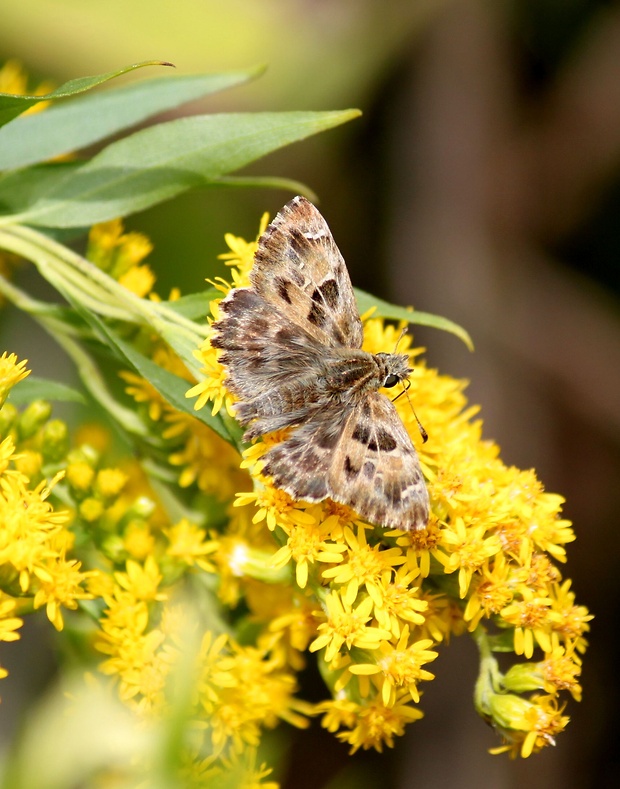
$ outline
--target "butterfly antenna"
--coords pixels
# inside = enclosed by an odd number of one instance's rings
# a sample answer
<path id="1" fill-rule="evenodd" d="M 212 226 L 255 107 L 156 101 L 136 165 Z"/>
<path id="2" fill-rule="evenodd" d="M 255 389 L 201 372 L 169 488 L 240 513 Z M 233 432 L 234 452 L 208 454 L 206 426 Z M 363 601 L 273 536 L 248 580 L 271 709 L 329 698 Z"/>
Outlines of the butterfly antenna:
<path id="1" fill-rule="evenodd" d="M 402 391 L 394 398 L 392 402 L 394 402 L 405 393 L 408 401 L 417 424 L 420 433 L 422 437 L 424 444 L 428 439 L 428 434 L 417 416 L 411 400 L 409 396 L 408 391 L 412 383 L 408 379 L 404 382 L 404 387 Z"/>
<path id="2" fill-rule="evenodd" d="M 404 327 L 403 327 L 398 338 L 395 346 L 394 353 L 396 353 L 399 345 L 404 335 L 408 333 L 408 327 L 406 326 Z"/>
<path id="3" fill-rule="evenodd" d="M 428 440 L 428 434 L 417 416 L 411 400 L 408 393 L 411 383 L 408 378 L 404 383 L 404 389 L 391 401 L 394 402 L 401 396 L 405 394 L 409 403 L 424 443 Z M 401 331 L 396 343 L 394 353 L 396 353 L 398 346 L 404 335 L 408 333 L 408 328 L 406 325 Z"/>

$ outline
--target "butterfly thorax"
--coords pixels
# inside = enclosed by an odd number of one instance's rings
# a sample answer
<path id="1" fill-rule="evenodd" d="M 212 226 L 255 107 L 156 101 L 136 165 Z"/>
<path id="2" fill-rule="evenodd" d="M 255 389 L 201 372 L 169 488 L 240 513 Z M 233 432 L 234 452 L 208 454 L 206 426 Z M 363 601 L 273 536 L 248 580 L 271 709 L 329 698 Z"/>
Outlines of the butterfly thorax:
<path id="1" fill-rule="evenodd" d="M 401 354 L 393 354 L 381 353 L 374 355 L 361 350 L 351 349 L 333 349 L 325 363 L 318 380 L 318 387 L 327 398 L 346 404 L 356 402 L 367 393 L 385 387 L 392 387 L 409 376 L 411 372 L 408 356 Z"/>
<path id="2" fill-rule="evenodd" d="M 374 355 L 362 350 L 347 348 L 330 348 L 322 357 L 306 363 L 297 374 L 290 374 L 276 382 L 266 390 L 235 405 L 236 416 L 243 425 L 253 424 L 244 436 L 246 440 L 265 433 L 302 423 L 312 416 L 336 405 L 342 408 L 354 407 L 370 393 L 385 387 L 389 388 L 406 379 L 411 373 L 408 356 L 401 354 L 391 354 L 381 353 Z"/>

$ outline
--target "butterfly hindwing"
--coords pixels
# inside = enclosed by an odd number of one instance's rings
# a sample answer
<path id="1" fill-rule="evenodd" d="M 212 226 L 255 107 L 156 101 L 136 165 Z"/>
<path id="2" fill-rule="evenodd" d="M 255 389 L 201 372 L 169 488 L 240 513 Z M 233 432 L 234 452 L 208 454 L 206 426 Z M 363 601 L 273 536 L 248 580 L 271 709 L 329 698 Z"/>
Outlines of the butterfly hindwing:
<path id="1" fill-rule="evenodd" d="M 273 479 L 275 486 L 284 490 L 297 500 L 320 501 L 331 495 L 330 475 L 335 448 L 341 439 L 346 422 L 352 409 L 331 409 L 328 414 L 324 408 L 318 410 L 292 433 L 290 437 L 270 450 L 264 457 L 265 463 L 263 473 Z"/>
<path id="2" fill-rule="evenodd" d="M 290 437 L 267 453 L 264 473 L 273 478 L 275 486 L 285 490 L 296 500 L 319 501 L 327 496 L 356 510 L 365 520 L 389 528 L 411 530 L 424 529 L 428 521 L 429 501 L 416 451 L 391 401 L 383 395 L 373 391 L 354 407 L 323 409 L 293 432 Z"/>
<path id="3" fill-rule="evenodd" d="M 412 530 L 426 528 L 429 512 L 429 499 L 416 450 L 392 402 L 383 393 L 369 392 L 349 416 L 335 450 L 329 478 L 331 497 L 353 508 L 367 520 L 385 527 Z"/>

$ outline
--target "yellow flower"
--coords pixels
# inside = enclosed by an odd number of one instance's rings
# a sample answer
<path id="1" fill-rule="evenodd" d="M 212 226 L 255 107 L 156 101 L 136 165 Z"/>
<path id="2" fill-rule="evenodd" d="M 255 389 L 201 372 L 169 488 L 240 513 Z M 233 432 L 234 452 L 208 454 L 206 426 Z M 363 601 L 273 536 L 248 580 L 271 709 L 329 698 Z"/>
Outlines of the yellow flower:
<path id="1" fill-rule="evenodd" d="M 293 595 L 284 597 L 281 590 L 275 589 L 278 605 L 285 608 L 284 613 L 279 613 L 278 607 L 273 606 L 268 617 L 263 613 L 262 619 L 267 621 L 269 634 L 274 634 L 279 639 L 282 635 L 286 635 L 287 640 L 293 650 L 300 653 L 306 650 L 312 638 L 316 633 L 316 622 L 313 605 L 310 600 Z M 253 611 L 257 611 L 257 604 L 253 604 L 253 600 L 264 601 L 264 586 L 261 590 L 257 588 L 255 593 L 248 596 L 248 600 Z M 304 661 L 299 659 L 297 655 L 289 656 L 289 661 L 294 660 L 296 664 L 291 664 L 293 668 L 300 669 L 305 665 Z"/>
<path id="2" fill-rule="evenodd" d="M 343 696 L 337 698 L 318 703 L 315 708 L 315 712 L 319 714 L 323 713 L 322 726 L 331 732 L 336 733 L 342 726 L 353 729 L 358 718 L 359 704 Z"/>
<path id="3" fill-rule="evenodd" d="M 158 591 L 162 580 L 161 572 L 154 557 L 149 555 L 143 565 L 133 560 L 127 560 L 125 573 L 118 572 L 113 575 L 119 588 L 128 592 L 137 600 L 141 601 L 166 600 L 166 594 Z"/>
<path id="4" fill-rule="evenodd" d="M 386 537 L 394 537 L 397 545 L 406 550 L 407 562 L 409 567 L 419 573 L 423 578 L 427 578 L 431 571 L 431 562 L 441 538 L 441 533 L 437 519 L 432 514 L 425 530 L 404 533 L 398 530 L 386 531 Z"/>
<path id="5" fill-rule="evenodd" d="M 525 564 L 521 567 L 511 566 L 511 587 L 517 588 L 521 585 L 525 585 L 531 589 L 545 593 L 552 588 L 553 584 L 561 580 L 561 575 L 558 569 L 545 554 L 537 553 L 533 553 L 529 558 Z"/>
<path id="6" fill-rule="evenodd" d="M 241 278 L 237 287 L 241 287 L 249 285 L 248 274 L 252 267 L 255 253 L 258 245 L 258 240 L 264 232 L 267 226 L 269 219 L 269 215 L 265 212 L 261 218 L 258 233 L 255 241 L 251 242 L 246 242 L 243 238 L 237 237 L 230 233 L 225 234 L 225 241 L 231 251 L 218 255 L 218 259 L 224 260 L 227 265 L 236 268 Z"/>
<path id="7" fill-rule="evenodd" d="M 228 414 L 233 415 L 232 404 L 234 400 L 226 388 L 225 384 L 226 378 L 226 371 L 218 359 L 219 352 L 211 346 L 209 337 L 207 338 L 194 353 L 195 358 L 201 363 L 201 372 L 205 377 L 185 393 L 187 398 L 197 398 L 193 408 L 198 411 L 205 406 L 207 402 L 213 401 L 212 415 L 218 414 L 224 406 Z M 211 310 L 217 318 L 217 310 L 212 302 Z"/>
<path id="8" fill-rule="evenodd" d="M 12 461 L 14 462 L 17 457 L 15 444 L 12 436 L 8 436 L 0 442 L 0 475 L 5 476 L 10 476 L 16 474 L 14 470 L 9 467 Z M 20 478 L 23 479 L 23 475 L 17 473 Z"/>
<path id="9" fill-rule="evenodd" d="M 518 754 L 525 758 L 547 746 L 555 744 L 555 738 L 567 725 L 569 718 L 562 714 L 564 707 L 560 707 L 555 696 L 535 696 L 530 702 L 514 696 L 497 694 L 493 700 L 494 720 L 502 722 L 495 724 L 508 744 L 497 748 L 491 749 L 491 753 L 508 752 L 512 758 Z"/>
<path id="10" fill-rule="evenodd" d="M 0 408 L 1 408 L 13 386 L 30 374 L 30 370 L 26 369 L 27 360 L 23 360 L 18 363 L 17 357 L 14 353 L 9 354 L 5 351 L 0 358 Z"/>
<path id="11" fill-rule="evenodd" d="M 140 297 L 144 297 L 150 293 L 155 283 L 155 275 L 148 265 L 135 266 L 118 278 L 118 282 L 128 290 Z"/>
<path id="12" fill-rule="evenodd" d="M 299 587 L 305 589 L 308 579 L 309 564 L 314 564 L 315 561 L 330 563 L 337 563 L 341 561 L 345 546 L 328 543 L 323 539 L 326 535 L 325 524 L 319 525 L 313 523 L 292 524 L 286 544 L 273 556 L 272 563 L 276 568 L 285 566 L 292 559 L 295 563 L 296 580 Z"/>
<path id="13" fill-rule="evenodd" d="M 43 480 L 34 490 L 29 490 L 23 477 L 5 474 L 0 479 L 0 523 L 4 524 L 0 532 L 0 565 L 10 565 L 16 574 L 21 593 L 26 593 L 33 583 L 35 570 L 45 573 L 47 567 L 55 562 L 56 558 L 60 559 L 60 553 L 55 549 L 54 538 L 60 533 L 70 517 L 68 512 L 55 512 L 47 499 L 51 490 Z"/>
<path id="14" fill-rule="evenodd" d="M 452 618 L 453 614 L 452 609 L 452 605 L 449 597 L 443 593 L 435 594 L 428 591 L 422 591 L 420 595 L 420 600 L 425 603 L 427 607 L 421 613 L 424 618 L 424 623 L 418 626 L 415 633 L 421 638 L 429 638 L 438 643 L 442 641 L 448 641 L 452 632 Z"/>
<path id="15" fill-rule="evenodd" d="M 205 633 L 198 663 L 201 667 L 200 675 L 196 684 L 196 691 L 205 715 L 205 721 L 210 731 L 212 747 L 216 755 L 225 752 L 239 753 L 248 745 L 256 745 L 261 726 L 274 727 L 280 718 L 298 727 L 308 726 L 305 714 L 310 711 L 310 706 L 294 700 L 293 695 L 296 688 L 293 676 L 284 671 L 261 650 L 236 644 L 223 634 L 213 640 L 211 633 Z"/>
<path id="16" fill-rule="evenodd" d="M 66 560 L 62 554 L 54 561 L 49 561 L 42 565 L 33 566 L 33 574 L 38 582 L 38 588 L 34 597 L 33 604 L 35 609 L 45 605 L 47 617 L 57 630 L 62 630 L 64 625 L 61 607 L 69 609 L 76 609 L 78 600 L 92 599 L 92 594 L 85 590 L 82 586 L 91 573 L 80 571 L 81 562 L 74 560 Z"/>
<path id="17" fill-rule="evenodd" d="M 169 464 L 183 468 L 178 481 L 181 487 L 185 488 L 195 483 L 202 492 L 211 494 L 222 500 L 230 500 L 236 491 L 251 488 L 251 481 L 248 475 L 240 469 L 240 455 L 229 443 L 224 441 L 207 426 L 184 414 L 166 415 L 166 421 L 180 431 L 183 444 L 179 451 L 169 454 Z M 163 437 L 170 438 L 171 432 L 168 428 Z"/>
<path id="18" fill-rule="evenodd" d="M 127 476 L 124 472 L 117 468 L 101 469 L 97 474 L 95 482 L 95 486 L 98 492 L 106 499 L 117 497 L 127 482 Z"/>
<path id="19" fill-rule="evenodd" d="M 502 619 L 515 627 L 514 642 L 515 653 L 529 658 L 533 655 L 534 643 L 537 642 L 546 653 L 551 650 L 549 611 L 552 602 L 551 598 L 535 595 L 533 591 L 525 587 L 521 587 L 520 592 L 522 599 L 515 600 L 500 612 Z"/>
<path id="20" fill-rule="evenodd" d="M 69 464 L 66 471 L 66 479 L 75 494 L 85 492 L 90 490 L 95 477 L 95 471 L 91 465 L 84 461 L 76 461 Z"/>
<path id="21" fill-rule="evenodd" d="M 205 531 L 186 519 L 182 519 L 175 525 L 163 530 L 169 541 L 167 554 L 185 563 L 188 567 L 197 566 L 208 572 L 214 572 L 216 567 L 204 558 L 217 551 L 220 547 L 219 543 L 208 539 Z"/>
<path id="22" fill-rule="evenodd" d="M 269 529 L 273 531 L 277 525 L 288 532 L 294 524 L 311 526 L 316 524 L 314 517 L 294 502 L 290 495 L 283 491 L 270 487 L 259 491 L 243 493 L 238 493 L 234 504 L 235 508 L 253 504 L 258 508 L 251 521 L 258 523 L 265 521 Z"/>
<path id="23" fill-rule="evenodd" d="M 373 607 L 372 598 L 366 597 L 354 608 L 337 592 L 333 591 L 326 596 L 325 604 L 327 611 L 327 621 L 319 625 L 318 630 L 320 634 L 312 643 L 308 649 L 312 652 L 325 648 L 325 661 L 329 664 L 345 644 L 349 650 L 353 645 L 363 649 L 376 649 L 382 640 L 388 640 L 392 637 L 390 631 L 368 625 Z"/>
<path id="24" fill-rule="evenodd" d="M 581 667 L 579 659 L 573 652 L 559 645 L 555 645 L 549 653 L 545 655 L 545 659 L 539 664 L 544 682 L 544 688 L 548 693 L 553 694 L 560 690 L 568 690 L 576 701 L 581 701 L 582 688 L 578 681 L 581 671 Z"/>
<path id="25" fill-rule="evenodd" d="M 116 587 L 112 595 L 106 599 L 108 607 L 101 621 L 101 631 L 95 645 L 98 650 L 109 656 L 99 668 L 104 674 L 117 677 L 119 682 L 119 694 L 121 699 L 139 711 L 145 712 L 159 708 L 163 702 L 166 679 L 170 670 L 170 657 L 162 648 L 166 636 L 160 628 L 149 629 L 149 619 L 147 603 Z"/>
<path id="26" fill-rule="evenodd" d="M 205 787 L 223 785 L 239 789 L 279 789 L 279 784 L 271 781 L 266 782 L 262 780 L 271 774 L 273 770 L 262 763 L 257 767 L 257 753 L 255 747 L 246 747 L 242 753 L 233 752 L 229 757 L 222 757 L 216 761 L 212 756 L 188 767 L 187 772 L 190 782 L 186 785 Z"/>
<path id="27" fill-rule="evenodd" d="M 447 555 L 437 551 L 434 556 L 443 564 L 446 574 L 458 570 L 459 578 L 459 593 L 461 598 L 465 597 L 469 588 L 473 573 L 481 568 L 489 557 L 499 553 L 501 546 L 499 538 L 495 535 L 485 536 L 487 528 L 483 525 L 466 527 L 463 519 L 458 517 L 441 534 L 441 545 L 449 551 Z"/>
<path id="28" fill-rule="evenodd" d="M 99 520 L 103 515 L 105 510 L 104 503 L 100 500 L 93 497 L 85 498 L 80 504 L 79 509 L 80 516 L 88 523 L 93 523 Z"/>
<path id="29" fill-rule="evenodd" d="M 369 547 L 366 541 L 364 525 L 360 524 L 358 528 L 357 538 L 349 527 L 344 528 L 344 538 L 347 544 L 347 556 L 345 561 L 337 566 L 323 571 L 323 577 L 333 579 L 334 583 L 346 585 L 343 594 L 343 600 L 347 603 L 352 604 L 358 596 L 359 588 L 363 585 L 375 605 L 381 606 L 383 602 L 381 594 L 382 587 L 379 581 L 385 571 L 408 561 L 398 548 L 382 550 L 377 546 Z"/>
<path id="30" fill-rule="evenodd" d="M 156 539 L 146 523 L 139 519 L 129 521 L 129 524 L 125 527 L 123 537 L 123 545 L 125 550 L 130 557 L 138 561 L 143 561 L 152 554 L 156 546 Z"/>
<path id="31" fill-rule="evenodd" d="M 25 450 L 20 453 L 19 457 L 15 457 L 15 469 L 20 472 L 32 482 L 36 482 L 40 480 L 40 475 L 44 460 L 41 452 L 30 450 Z"/>
<path id="32" fill-rule="evenodd" d="M 23 624 L 23 619 L 14 616 L 16 605 L 15 601 L 0 591 L 0 642 L 10 642 L 19 640 L 20 636 L 17 631 Z"/>
<path id="33" fill-rule="evenodd" d="M 395 639 L 400 637 L 403 624 L 423 625 L 427 622 L 426 615 L 429 605 L 428 601 L 421 598 L 420 587 L 416 585 L 416 581 L 421 581 L 419 569 L 411 570 L 407 567 L 400 567 L 394 572 L 386 570 L 382 573 L 380 581 L 379 602 L 375 601 L 374 614 L 380 627 L 390 631 Z"/>
<path id="34" fill-rule="evenodd" d="M 572 646 L 579 652 L 583 653 L 588 643 L 582 635 L 590 630 L 589 623 L 593 618 L 585 606 L 578 606 L 574 604 L 575 594 L 570 590 L 571 580 L 567 579 L 562 585 L 555 583 L 551 586 L 551 594 L 552 602 L 548 617 L 553 631 L 568 644 Z"/>
<path id="35" fill-rule="evenodd" d="M 86 257 L 129 290 L 139 296 L 144 297 L 150 293 L 155 282 L 155 277 L 151 269 L 146 265 L 138 265 L 152 251 L 153 245 L 147 237 L 140 233 L 132 232 L 124 233 L 123 223 L 121 219 L 116 219 L 93 226 L 90 230 Z"/>
<path id="36" fill-rule="evenodd" d="M 379 697 L 361 704 L 345 701 L 324 702 L 317 705 L 316 711 L 327 713 L 322 724 L 331 731 L 335 731 L 339 728 L 346 727 L 350 731 L 340 731 L 337 735 L 338 739 L 350 745 L 350 755 L 362 748 L 366 750 L 373 748 L 381 753 L 385 744 L 390 748 L 394 746 L 394 736 L 403 736 L 405 725 L 423 717 L 422 712 L 399 699 L 390 707 L 384 706 Z"/>
<path id="37" fill-rule="evenodd" d="M 419 702 L 418 682 L 425 680 L 432 680 L 435 676 L 421 667 L 437 658 L 438 653 L 429 649 L 435 643 L 429 639 L 424 639 L 408 644 L 409 638 L 409 627 L 405 625 L 396 644 L 389 643 L 384 641 L 380 644 L 376 657 L 376 662 L 366 663 L 355 663 L 347 667 L 348 671 L 355 675 L 373 676 L 373 680 L 380 673 L 382 680 L 380 684 L 382 703 L 386 707 L 394 706 L 397 697 L 396 689 L 406 688 L 414 702 Z"/>
<path id="38" fill-rule="evenodd" d="M 140 376 L 130 371 L 120 371 L 119 376 L 128 384 L 125 388 L 126 393 L 135 400 L 136 403 L 142 404 L 146 404 L 148 416 L 152 421 L 158 421 L 162 416 L 168 405 L 164 399 L 150 383 Z"/>
<path id="39" fill-rule="evenodd" d="M 512 570 L 506 561 L 505 554 L 498 553 L 491 564 L 487 558 L 481 568 L 472 592 L 464 611 L 464 619 L 469 622 L 468 629 L 472 632 L 477 626 L 483 617 L 488 618 L 504 609 L 512 599 L 514 594 L 514 583 L 510 583 Z"/>

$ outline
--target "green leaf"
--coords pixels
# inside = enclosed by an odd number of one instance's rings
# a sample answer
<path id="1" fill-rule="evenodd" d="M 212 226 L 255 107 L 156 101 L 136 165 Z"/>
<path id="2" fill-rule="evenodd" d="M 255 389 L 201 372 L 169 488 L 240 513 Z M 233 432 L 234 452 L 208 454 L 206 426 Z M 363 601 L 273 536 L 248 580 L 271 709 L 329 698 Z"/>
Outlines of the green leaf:
<path id="1" fill-rule="evenodd" d="M 293 179 L 268 176 L 228 176 L 213 180 L 212 185 L 217 187 L 226 186 L 241 188 L 266 188 L 286 190 L 296 195 L 302 195 L 312 202 L 317 203 L 319 199 L 317 194 L 308 186 L 304 183 Z"/>
<path id="2" fill-rule="evenodd" d="M 10 212 L 15 213 L 25 210 L 43 195 L 50 191 L 67 178 L 68 174 L 83 165 L 80 161 L 37 165 L 21 171 L 14 171 L 0 174 L 0 210 L 4 213 Z"/>
<path id="3" fill-rule="evenodd" d="M 116 77 L 142 67 L 153 65 L 172 66 L 173 64 L 163 61 L 147 61 L 130 65 L 104 74 L 70 80 L 58 88 L 47 94 L 41 95 L 20 95 L 0 93 L 0 126 L 4 125 L 18 116 L 32 106 L 40 102 L 75 96 Z"/>
<path id="4" fill-rule="evenodd" d="M 55 381 L 31 376 L 19 382 L 11 391 L 9 398 L 15 405 L 28 404 L 38 399 L 63 402 L 77 402 L 83 404 L 87 403 L 82 393 L 64 384 Z"/>
<path id="5" fill-rule="evenodd" d="M 466 330 L 454 322 L 440 316 L 401 307 L 389 303 L 359 289 L 354 289 L 360 314 L 364 313 L 371 308 L 376 307 L 371 317 L 379 317 L 407 322 L 413 324 L 428 326 L 452 333 L 464 342 L 468 349 L 473 351 L 474 347 L 470 336 Z"/>
<path id="6" fill-rule="evenodd" d="M 206 318 L 210 314 L 209 305 L 212 300 L 218 298 L 223 298 L 225 294 L 221 291 L 215 288 L 211 288 L 204 291 L 187 295 L 175 300 L 162 302 L 164 305 L 178 314 L 183 316 L 192 320 L 201 320 L 206 323 Z"/>
<path id="7" fill-rule="evenodd" d="M 159 203 L 193 187 L 208 184 L 284 146 L 339 125 L 359 116 L 357 109 L 331 112 L 310 112 L 226 114 L 182 118 L 145 129 L 112 144 L 37 200 L 35 204 L 21 214 L 7 219 L 50 227 L 79 227 L 127 215 Z"/>
<path id="8" fill-rule="evenodd" d="M 121 360 L 125 363 L 134 371 L 144 378 L 176 409 L 193 417 L 207 425 L 226 441 L 232 442 L 231 437 L 221 418 L 217 416 L 213 416 L 208 408 L 204 408 L 198 411 L 194 410 L 192 401 L 185 396 L 191 385 L 188 381 L 162 368 L 128 342 L 124 340 L 105 322 L 93 313 L 84 313 L 85 317 Z"/>
<path id="9" fill-rule="evenodd" d="M 262 74 L 265 68 L 261 67 L 236 72 L 185 76 L 170 76 L 144 81 L 83 97 L 44 112 L 19 118 L 0 130 L 0 170 L 29 166 L 83 148 L 161 112 L 175 108 L 185 103 L 243 83 Z"/>

